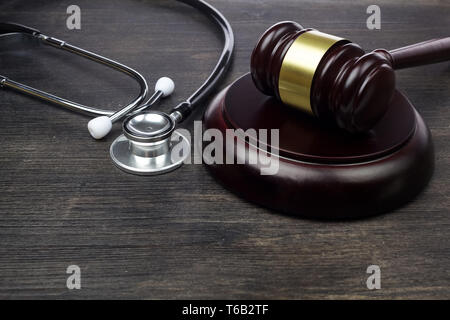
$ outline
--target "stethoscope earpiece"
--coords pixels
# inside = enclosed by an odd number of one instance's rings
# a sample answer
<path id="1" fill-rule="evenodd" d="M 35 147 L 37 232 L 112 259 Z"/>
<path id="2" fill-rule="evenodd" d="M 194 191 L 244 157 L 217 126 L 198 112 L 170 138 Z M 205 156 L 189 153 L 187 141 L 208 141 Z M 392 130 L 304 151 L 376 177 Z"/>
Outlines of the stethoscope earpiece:
<path id="1" fill-rule="evenodd" d="M 173 80 L 171 78 L 167 77 L 162 77 L 156 82 L 155 87 L 155 92 L 162 92 L 162 97 L 164 97 L 164 98 L 169 96 L 173 93 L 175 88 L 175 84 Z"/>

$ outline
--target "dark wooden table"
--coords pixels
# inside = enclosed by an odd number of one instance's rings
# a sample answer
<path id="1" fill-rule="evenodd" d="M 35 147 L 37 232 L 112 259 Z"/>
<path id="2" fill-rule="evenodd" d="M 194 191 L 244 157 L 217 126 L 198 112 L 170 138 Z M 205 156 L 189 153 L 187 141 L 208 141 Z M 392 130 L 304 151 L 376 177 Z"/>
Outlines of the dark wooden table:
<path id="1" fill-rule="evenodd" d="M 436 149 L 436 170 L 430 185 L 411 203 L 392 213 L 361 221 L 330 222 L 312 221 L 283 216 L 242 200 L 218 184 L 203 165 L 189 165 L 169 174 L 153 177 L 139 177 L 123 173 L 112 165 L 108 152 L 110 144 L 121 129 L 117 124 L 112 135 L 100 142 L 91 139 L 86 129 L 87 118 L 11 92 L 0 91 L 0 298 L 136 298 L 157 299 L 194 298 L 281 299 L 326 298 L 450 298 L 449 184 L 450 132 L 450 69 L 447 63 L 398 72 L 398 85 L 416 106 L 431 129 Z M 71 31 L 66 28 L 66 9 L 73 1 L 27 1 L 11 0 L 0 3 L 0 20 L 14 21 L 38 28 L 43 32 L 120 61 L 141 71 L 152 86 L 159 76 L 170 75 L 177 83 L 176 93 L 160 107 L 166 111 L 189 94 L 204 80 L 216 61 L 221 40 L 211 29 L 211 24 L 191 8 L 173 1 L 76 1 L 81 8 L 82 30 Z M 448 36 L 450 28 L 450 3 L 443 1 L 379 1 L 382 20 L 381 30 L 368 30 L 366 8 L 374 1 L 261 1 L 211 0 L 231 20 L 236 36 L 236 52 L 233 67 L 222 87 L 249 70 L 250 53 L 259 35 L 270 25 L 281 20 L 291 20 L 351 39 L 368 49 L 383 47 L 389 49 L 432 38 Z M 31 44 L 9 39 L 1 39 L 0 74 L 83 103 L 113 109 L 125 104 L 137 91 L 135 84 L 126 77 L 52 48 L 36 48 Z M 366 268 L 373 263 L 381 267 L 382 289 L 371 291 L 366 288 Z M 81 290 L 68 290 L 66 268 L 74 264 L 81 268 Z M 203 107 L 192 118 L 200 120 Z"/>

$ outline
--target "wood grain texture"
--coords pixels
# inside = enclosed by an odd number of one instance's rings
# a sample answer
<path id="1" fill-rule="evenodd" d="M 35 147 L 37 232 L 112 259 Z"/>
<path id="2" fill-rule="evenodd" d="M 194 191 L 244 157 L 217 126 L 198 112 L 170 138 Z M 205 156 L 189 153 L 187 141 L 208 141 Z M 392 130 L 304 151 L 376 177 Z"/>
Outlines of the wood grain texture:
<path id="1" fill-rule="evenodd" d="M 398 85 L 418 109 L 431 129 L 436 148 L 436 171 L 428 188 L 410 204 L 392 213 L 366 220 L 337 222 L 310 221 L 283 216 L 241 200 L 218 184 L 202 165 L 189 165 L 169 174 L 155 177 L 138 177 L 122 173 L 113 166 L 108 155 L 109 144 L 120 131 L 120 125 L 115 126 L 114 133 L 103 142 L 92 141 L 86 129 L 87 119 L 14 93 L 0 91 L 0 298 L 71 298 L 133 298 L 156 299 L 201 298 L 347 299 L 362 298 L 450 298 L 449 184 L 450 136 L 450 69 L 447 63 L 397 72 Z M 70 31 L 65 27 L 66 9 L 73 1 L 11 1 L 0 2 L 0 20 L 16 21 L 39 29 L 43 32 L 120 61 L 143 72 L 152 85 L 159 76 L 172 75 L 177 85 L 176 93 L 160 107 L 166 111 L 184 98 L 204 80 L 217 60 L 220 37 L 211 31 L 209 22 L 189 7 L 172 1 L 80 1 L 75 2 L 82 8 L 82 31 Z M 446 1 L 378 1 L 382 12 L 382 29 L 374 32 L 366 28 L 366 8 L 374 1 L 271 1 L 211 0 L 230 20 L 234 28 L 237 48 L 233 66 L 223 86 L 249 70 L 250 55 L 257 38 L 267 27 L 280 20 L 290 20 L 350 39 L 369 50 L 380 47 L 390 49 L 429 39 L 447 36 L 450 25 L 450 4 Z M 113 109 L 125 104 L 138 89 L 127 78 L 76 57 L 48 48 L 33 48 L 28 44 L 1 39 L 0 74 L 83 103 Z M 66 288 L 66 267 L 71 264 L 80 265 L 82 272 L 82 290 L 70 291 Z M 372 264 L 380 265 L 382 272 L 382 290 L 370 291 L 366 288 L 366 267 Z M 191 117 L 200 120 L 203 109 Z"/>

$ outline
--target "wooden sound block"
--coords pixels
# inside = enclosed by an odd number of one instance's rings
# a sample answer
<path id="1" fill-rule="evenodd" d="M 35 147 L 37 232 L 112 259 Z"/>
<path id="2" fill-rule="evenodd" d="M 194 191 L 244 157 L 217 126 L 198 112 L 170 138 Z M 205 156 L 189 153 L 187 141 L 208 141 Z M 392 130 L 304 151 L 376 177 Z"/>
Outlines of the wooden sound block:
<path id="1" fill-rule="evenodd" d="M 226 187 L 244 198 L 261 205 L 289 214 L 305 217 L 331 219 L 364 217 L 389 211 L 409 201 L 425 187 L 432 175 L 434 166 L 434 155 L 432 141 L 429 131 L 421 117 L 403 94 L 396 92 L 386 115 L 369 134 L 352 135 L 341 130 L 324 126 L 312 117 L 303 113 L 259 92 L 253 84 L 251 76 L 247 74 L 219 93 L 209 106 L 204 115 L 204 130 L 212 128 L 219 130 L 225 135 L 225 129 L 279 129 L 279 172 L 274 175 L 261 175 L 259 164 L 214 164 L 208 165 L 211 171 Z M 234 142 L 224 142 L 224 155 L 227 147 L 243 147 L 246 152 L 256 152 L 254 148 L 249 148 L 249 141 L 234 139 Z"/>

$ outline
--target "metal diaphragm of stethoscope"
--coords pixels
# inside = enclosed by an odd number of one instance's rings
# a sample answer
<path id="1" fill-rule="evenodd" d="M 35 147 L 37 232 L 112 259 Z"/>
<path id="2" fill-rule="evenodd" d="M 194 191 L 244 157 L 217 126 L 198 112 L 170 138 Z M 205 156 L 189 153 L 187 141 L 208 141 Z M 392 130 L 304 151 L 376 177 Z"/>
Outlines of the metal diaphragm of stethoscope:
<path id="1" fill-rule="evenodd" d="M 93 138 L 100 139 L 104 137 L 110 132 L 113 123 L 124 118 L 123 125 L 123 134 L 114 141 L 110 148 L 110 154 L 113 161 L 120 169 L 130 173 L 142 175 L 151 175 L 164 173 L 178 168 L 190 154 L 190 143 L 188 139 L 176 130 L 177 125 L 186 119 L 192 111 L 217 85 L 231 63 L 234 46 L 234 37 L 232 29 L 226 18 L 214 7 L 202 0 L 176 0 L 196 8 L 210 18 L 220 29 L 224 37 L 224 47 L 218 62 L 210 75 L 202 85 L 185 101 L 179 104 L 168 114 L 159 111 L 147 110 L 162 98 L 169 96 L 174 90 L 175 86 L 172 80 L 166 77 L 159 79 L 155 86 L 155 93 L 146 101 L 148 90 L 147 82 L 141 74 L 129 67 L 99 55 L 77 47 L 55 38 L 44 35 L 38 30 L 14 23 L 0 23 L 0 36 L 17 33 L 22 34 L 40 42 L 84 57 L 122 72 L 134 78 L 139 84 L 141 89 L 139 95 L 121 110 L 115 112 L 86 106 L 33 88 L 0 75 L 0 88 L 11 89 L 86 115 L 97 117 L 88 122 L 88 130 Z M 180 146 L 177 150 L 177 154 L 172 154 L 176 146 Z M 186 151 L 178 154 L 180 150 Z"/>

